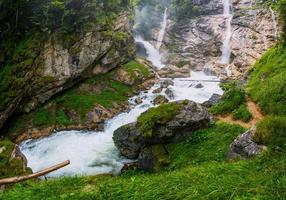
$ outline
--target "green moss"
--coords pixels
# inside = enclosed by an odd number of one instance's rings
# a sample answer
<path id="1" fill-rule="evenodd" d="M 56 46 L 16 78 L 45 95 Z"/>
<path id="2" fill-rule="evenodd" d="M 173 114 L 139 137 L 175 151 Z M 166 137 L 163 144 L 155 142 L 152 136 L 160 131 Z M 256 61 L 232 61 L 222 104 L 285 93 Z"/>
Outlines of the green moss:
<path id="1" fill-rule="evenodd" d="M 267 145 L 269 145 L 272 149 L 282 151 L 282 153 L 285 153 L 286 149 L 286 117 L 276 116 L 269 116 L 261 120 L 257 125 L 257 130 L 255 134 L 254 139 L 257 143 Z"/>
<path id="2" fill-rule="evenodd" d="M 221 85 L 224 92 L 221 102 L 220 102 L 209 109 L 214 114 L 228 114 L 239 108 L 240 106 L 246 102 L 246 97 L 244 89 L 242 86 L 240 86 L 238 82 L 232 82 L 224 84 Z"/>
<path id="3" fill-rule="evenodd" d="M 286 53 L 286 48 L 280 45 L 271 49 L 266 53 L 263 56 L 255 65 L 250 77 L 248 85 L 250 94 L 253 100 L 257 102 L 264 114 L 286 115 Z"/>
<path id="4" fill-rule="evenodd" d="M 236 109 L 232 112 L 232 118 L 235 120 L 241 120 L 245 122 L 249 122 L 252 118 L 252 114 L 250 113 L 248 108 L 247 105 L 243 104 L 238 108 Z"/>
<path id="5" fill-rule="evenodd" d="M 53 124 L 54 122 L 54 117 L 50 110 L 43 108 L 41 108 L 37 110 L 33 113 L 33 119 L 32 117 L 33 123 L 34 125 L 38 127 L 46 127 Z"/>
<path id="6" fill-rule="evenodd" d="M 124 65 L 123 67 L 131 76 L 132 77 L 136 77 L 135 72 L 138 71 L 145 77 L 148 77 L 150 74 L 150 72 L 148 68 L 147 68 L 142 64 L 137 61 L 133 60 L 135 61 L 131 61 Z"/>
<path id="7" fill-rule="evenodd" d="M 173 119 L 179 112 L 181 107 L 181 105 L 177 103 L 169 103 L 167 104 L 163 104 L 158 107 L 152 108 L 145 112 L 139 116 L 137 121 L 139 125 L 140 129 L 142 133 L 145 137 L 150 137 L 152 136 L 154 131 L 157 127 L 166 123 Z"/>
<path id="8" fill-rule="evenodd" d="M 62 109 L 58 109 L 60 110 L 57 110 L 56 115 L 56 121 L 57 125 L 64 126 L 71 125 L 73 122 L 72 121 L 66 114 Z"/>

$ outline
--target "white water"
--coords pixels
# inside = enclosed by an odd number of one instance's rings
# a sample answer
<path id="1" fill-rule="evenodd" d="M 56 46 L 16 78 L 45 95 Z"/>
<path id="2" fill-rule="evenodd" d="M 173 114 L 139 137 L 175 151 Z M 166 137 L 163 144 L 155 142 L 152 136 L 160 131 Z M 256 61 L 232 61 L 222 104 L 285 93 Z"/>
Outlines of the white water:
<path id="1" fill-rule="evenodd" d="M 92 131 L 62 131 L 41 139 L 23 141 L 20 145 L 20 149 L 26 157 L 28 161 L 28 166 L 35 172 L 68 159 L 72 162 L 70 165 L 47 175 L 49 177 L 81 175 L 92 175 L 106 173 L 119 174 L 124 162 L 128 162 L 128 160 L 120 156 L 112 140 L 113 132 L 121 126 L 135 121 L 140 114 L 153 106 L 152 101 L 158 94 L 154 94 L 151 92 L 159 87 L 159 83 L 153 86 L 147 93 L 141 92 L 139 96 L 144 101 L 140 104 L 135 106 L 134 101 L 138 96 L 133 97 L 128 100 L 132 106 L 132 110 L 120 114 L 111 119 L 106 121 L 104 131 L 100 132 Z M 168 87 L 174 92 L 174 98 L 169 100 L 174 101 L 187 99 L 202 103 L 209 99 L 214 93 L 221 94 L 223 93 L 219 86 L 219 82 L 204 82 L 207 80 L 218 81 L 218 78 L 214 76 L 208 76 L 203 72 L 197 72 L 191 71 L 191 78 L 180 78 L 174 79 L 174 85 Z M 148 55 L 147 59 L 151 61 L 158 69 L 164 66 L 161 62 L 161 56 L 158 50 L 152 46 L 149 42 L 145 41 L 140 37 L 136 37 L 136 42 L 142 43 L 145 47 Z M 194 88 L 199 83 L 203 84 L 203 88 Z M 160 93 L 164 95 L 165 89 Z"/>
<path id="2" fill-rule="evenodd" d="M 230 1 L 232 0 L 223 0 L 224 9 L 224 13 L 223 14 L 226 21 L 226 27 L 225 38 L 223 42 L 222 50 L 222 54 L 221 61 L 223 64 L 229 64 L 230 62 L 231 52 L 231 48 L 230 43 L 232 35 L 232 28 L 231 23 L 233 15 L 232 14 L 232 7 Z"/>
<path id="3" fill-rule="evenodd" d="M 158 68 L 159 69 L 163 68 L 165 65 L 161 62 L 162 57 L 158 49 L 155 48 L 150 42 L 146 41 L 140 36 L 136 36 L 135 38 L 135 42 L 143 44 L 147 52 L 147 59 L 152 62 L 152 64 Z"/>
<path id="4" fill-rule="evenodd" d="M 269 8 L 271 12 L 273 26 L 274 34 L 275 41 L 279 40 L 278 39 L 278 34 L 277 23 L 275 14 L 271 7 L 269 7 Z"/>
<path id="5" fill-rule="evenodd" d="M 159 51 L 162 45 L 163 40 L 165 35 L 167 24 L 167 10 L 169 9 L 165 8 L 163 19 L 161 30 L 159 31 L 156 47 Z"/>

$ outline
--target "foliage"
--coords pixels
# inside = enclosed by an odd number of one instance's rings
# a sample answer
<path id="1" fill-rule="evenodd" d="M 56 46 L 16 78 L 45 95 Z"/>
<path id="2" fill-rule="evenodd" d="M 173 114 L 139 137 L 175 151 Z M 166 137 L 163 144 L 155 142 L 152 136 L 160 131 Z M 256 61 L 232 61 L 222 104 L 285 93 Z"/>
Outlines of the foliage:
<path id="1" fill-rule="evenodd" d="M 131 76 L 132 77 L 136 77 L 135 73 L 139 71 L 144 77 L 148 77 L 150 74 L 150 72 L 148 68 L 147 68 L 142 64 L 135 60 L 133 61 L 131 61 L 124 65 L 123 67 Z"/>
<path id="2" fill-rule="evenodd" d="M 241 121 L 247 122 L 251 120 L 252 119 L 252 115 L 249 111 L 247 105 L 243 104 L 241 105 L 240 106 L 240 107 L 236 109 L 232 112 L 232 118 L 235 120 L 243 120 Z"/>
<path id="3" fill-rule="evenodd" d="M 274 47 L 264 54 L 262 58 L 254 65 L 253 71 L 249 80 L 249 91 L 251 96 L 253 100 L 257 102 L 262 110 L 264 114 L 282 115 L 286 115 L 286 53 L 286 47 L 279 45 L 276 47 Z"/>
<path id="4" fill-rule="evenodd" d="M 245 92 L 242 86 L 237 82 L 229 82 L 231 83 L 226 83 L 221 85 L 222 89 L 224 90 L 224 94 L 222 98 L 222 101 L 212 107 L 211 107 L 210 111 L 215 114 L 227 114 L 232 112 L 236 109 L 237 109 L 246 102 L 246 97 Z"/>
<path id="5" fill-rule="evenodd" d="M 286 160 L 285 155 L 277 154 L 271 151 L 259 157 L 249 160 L 241 160 L 234 162 L 230 162 L 225 159 L 226 152 L 231 141 L 244 131 L 241 127 L 232 125 L 222 124 L 216 124 L 214 127 L 196 132 L 190 138 L 183 142 L 167 147 L 170 153 L 171 165 L 169 169 L 155 173 L 143 173 L 138 171 L 130 172 L 114 177 L 105 175 L 92 177 L 73 177 L 54 179 L 38 182 L 30 182 L 18 184 L 9 190 L 0 192 L 0 198 L 9 200 L 12 199 L 76 199 L 174 199 L 274 199 L 281 200 L 285 198 L 286 177 L 285 168 Z"/>
<path id="6" fill-rule="evenodd" d="M 286 152 L 286 117 L 276 116 L 268 116 L 261 120 L 257 125 L 257 130 L 255 134 L 254 139 L 257 143 L 267 145 L 276 150 L 281 151 L 284 153 Z"/>
<path id="7" fill-rule="evenodd" d="M 187 19 L 188 20 L 199 15 L 200 13 L 199 9 L 194 5 L 194 1 L 184 0 L 172 0 L 172 4 L 173 10 L 172 8 L 173 12 L 172 15 L 175 20 L 179 22 Z"/>
<path id="8" fill-rule="evenodd" d="M 152 108 L 143 113 L 138 117 L 137 121 L 140 127 L 140 129 L 142 133 L 145 137 L 151 137 L 153 133 L 154 130 L 159 126 L 163 124 L 165 124 L 174 118 L 178 113 L 181 107 L 181 105 L 177 103 L 170 103 L 166 104 L 163 104 L 158 107 Z"/>

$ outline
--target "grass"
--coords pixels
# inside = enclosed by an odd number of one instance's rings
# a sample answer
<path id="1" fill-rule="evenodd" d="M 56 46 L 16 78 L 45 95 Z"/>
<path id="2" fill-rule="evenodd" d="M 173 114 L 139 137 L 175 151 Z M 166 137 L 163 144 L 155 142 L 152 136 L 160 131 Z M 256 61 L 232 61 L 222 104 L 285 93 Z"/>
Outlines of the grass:
<path id="1" fill-rule="evenodd" d="M 211 108 L 211 112 L 215 114 L 227 114 L 232 112 L 236 109 L 239 108 L 240 105 L 245 103 L 246 101 L 245 91 L 244 90 L 242 86 L 241 86 L 236 82 L 229 82 L 231 83 L 222 84 L 221 86 L 224 91 L 224 94 L 222 98 L 221 102 L 215 105 Z"/>
<path id="2" fill-rule="evenodd" d="M 149 69 L 148 69 L 142 64 L 135 60 L 131 61 L 124 65 L 123 68 L 124 69 L 131 75 L 131 77 L 135 78 L 137 77 L 135 73 L 138 72 L 144 76 L 142 77 L 147 77 L 151 74 L 150 73 Z"/>
<path id="3" fill-rule="evenodd" d="M 131 171 L 116 177 L 107 176 L 107 175 L 91 177 L 70 177 L 38 182 L 29 181 L 25 183 L 17 184 L 9 190 L 0 192 L 0 198 L 9 200 L 18 199 L 28 200 L 39 199 L 123 199 L 203 199 L 261 199 L 274 200 L 285 199 L 286 195 L 286 174 L 285 170 L 286 156 L 274 152 L 270 149 L 267 153 L 250 160 L 227 161 L 226 156 L 229 145 L 244 129 L 235 125 L 229 125 L 219 123 L 208 129 L 197 131 L 185 141 L 180 143 L 171 145 L 167 147 L 170 153 L 169 158 L 172 164 L 164 170 L 154 173 L 145 173 L 138 171 Z"/>
<path id="4" fill-rule="evenodd" d="M 269 116 L 261 120 L 257 125 L 257 130 L 255 134 L 254 139 L 257 143 L 267 145 L 271 145 L 272 148 L 276 150 L 281 151 L 284 153 L 286 152 L 286 117 L 276 116 Z"/>
<path id="5" fill-rule="evenodd" d="M 246 104 L 242 104 L 241 106 L 240 104 L 240 107 L 236 109 L 232 112 L 232 118 L 235 120 L 241 120 L 245 122 L 249 122 L 252 118 L 252 114 L 250 112 Z"/>
<path id="6" fill-rule="evenodd" d="M 257 102 L 261 109 L 264 114 L 282 115 L 286 115 L 286 53 L 286 47 L 279 45 L 279 46 L 271 48 L 268 52 L 264 54 L 262 58 L 256 63 L 250 77 L 248 86 L 250 94 L 253 100 Z"/>
<path id="7" fill-rule="evenodd" d="M 145 137 L 151 137 L 153 134 L 155 128 L 159 125 L 165 124 L 174 118 L 178 113 L 181 107 L 181 105 L 177 103 L 166 103 L 168 104 L 163 104 L 157 107 L 153 108 L 151 108 L 139 116 L 137 121 L 138 121 L 139 126 L 142 133 Z"/>

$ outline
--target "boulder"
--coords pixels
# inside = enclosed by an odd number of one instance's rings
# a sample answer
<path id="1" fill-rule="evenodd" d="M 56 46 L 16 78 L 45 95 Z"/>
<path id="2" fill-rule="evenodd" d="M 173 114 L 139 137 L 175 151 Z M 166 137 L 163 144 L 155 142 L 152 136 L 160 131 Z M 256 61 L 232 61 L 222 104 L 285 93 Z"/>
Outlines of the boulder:
<path id="1" fill-rule="evenodd" d="M 172 87 L 174 84 L 175 83 L 171 80 L 164 80 L 160 82 L 160 87 L 162 88 L 166 88 L 171 85 Z"/>
<path id="2" fill-rule="evenodd" d="M 174 95 L 173 91 L 169 88 L 167 88 L 165 92 L 165 94 L 169 97 L 167 98 L 174 99 Z"/>
<path id="3" fill-rule="evenodd" d="M 138 96 L 135 100 L 136 105 L 137 104 L 141 104 L 143 102 L 141 98 L 139 97 Z"/>
<path id="4" fill-rule="evenodd" d="M 196 130 L 210 126 L 212 118 L 207 109 L 200 104 L 190 101 L 184 100 L 186 101 L 173 102 L 168 104 L 164 104 L 151 110 L 156 116 L 153 121 L 152 115 L 150 119 L 153 124 L 151 134 L 144 132 L 140 123 L 138 122 L 129 124 L 119 128 L 120 129 L 115 130 L 113 137 L 114 142 L 120 153 L 127 158 L 134 159 L 138 157 L 141 150 L 145 147 L 157 144 L 163 144 L 179 142 Z M 165 111 L 168 109 L 168 106 L 177 106 L 178 109 L 171 118 L 164 118 L 164 116 L 158 119 L 158 115 L 169 115 L 170 113 Z M 149 109 L 138 118 L 143 117 L 150 114 Z M 154 121 L 157 119 L 159 121 Z"/>
<path id="5" fill-rule="evenodd" d="M 169 101 L 165 96 L 161 95 L 157 96 L 153 101 L 153 104 L 156 105 L 166 103 L 170 102 Z"/>
<path id="6" fill-rule="evenodd" d="M 248 158 L 261 154 L 265 149 L 266 151 L 266 146 L 256 144 L 253 140 L 253 137 L 255 133 L 256 129 L 256 127 L 252 127 L 251 129 L 242 134 L 238 136 L 230 146 L 229 149 L 227 158 L 228 157 L 229 159 L 238 158 Z"/>
<path id="7" fill-rule="evenodd" d="M 151 93 L 156 94 L 157 94 L 162 92 L 163 88 L 158 88 L 156 89 Z"/>
<path id="8" fill-rule="evenodd" d="M 222 97 L 222 95 L 217 94 L 213 94 L 210 99 L 204 102 L 203 105 L 207 107 L 211 107 L 211 106 L 216 104 L 219 103 Z"/>

